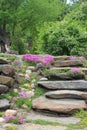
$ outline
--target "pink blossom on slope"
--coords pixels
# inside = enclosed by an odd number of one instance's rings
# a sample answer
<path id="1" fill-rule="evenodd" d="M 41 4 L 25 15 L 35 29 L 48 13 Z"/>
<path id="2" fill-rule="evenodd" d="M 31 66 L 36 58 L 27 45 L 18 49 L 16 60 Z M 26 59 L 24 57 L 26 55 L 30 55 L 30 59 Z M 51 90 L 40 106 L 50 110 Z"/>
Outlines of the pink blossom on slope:
<path id="1" fill-rule="evenodd" d="M 71 73 L 80 73 L 82 71 L 78 68 L 71 68 L 70 72 L 71 70 Z"/>
<path id="2" fill-rule="evenodd" d="M 26 93 L 27 92 L 20 92 L 19 94 L 21 98 L 27 98 L 28 97 Z"/>
<path id="3" fill-rule="evenodd" d="M 48 65 L 54 60 L 52 56 L 48 55 L 43 56 L 31 54 L 25 54 L 23 57 L 24 60 L 26 60 L 34 62 L 40 62 L 46 65 Z"/>
<path id="4" fill-rule="evenodd" d="M 81 59 L 81 60 L 85 58 L 82 56 L 69 56 L 68 60 L 69 59 L 70 60 Z"/>

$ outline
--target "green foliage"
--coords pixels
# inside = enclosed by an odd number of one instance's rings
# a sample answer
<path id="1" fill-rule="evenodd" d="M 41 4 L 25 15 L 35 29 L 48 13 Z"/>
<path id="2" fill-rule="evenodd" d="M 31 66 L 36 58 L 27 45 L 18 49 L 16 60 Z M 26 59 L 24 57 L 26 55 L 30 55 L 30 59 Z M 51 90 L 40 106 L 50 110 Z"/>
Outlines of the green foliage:
<path id="1" fill-rule="evenodd" d="M 0 117 L 4 116 L 4 112 L 0 112 Z"/>
<path id="2" fill-rule="evenodd" d="M 43 120 L 39 119 L 37 120 L 26 120 L 26 123 L 31 123 L 43 125 L 50 125 L 55 126 L 62 125 L 56 122 L 54 122 Z"/>
<path id="3" fill-rule="evenodd" d="M 2 57 L 6 58 L 6 59 L 11 61 L 11 62 L 15 60 L 16 56 L 13 55 L 3 54 L 1 52 L 0 57 Z"/>
<path id="4" fill-rule="evenodd" d="M 43 88 L 41 88 L 37 86 L 35 89 L 35 93 L 33 98 L 37 98 L 45 93 L 47 91 Z"/>
<path id="5" fill-rule="evenodd" d="M 7 125 L 6 130 L 17 130 L 19 129 L 15 126 L 8 126 Z"/>
<path id="6" fill-rule="evenodd" d="M 21 108 L 24 103 L 27 107 L 28 105 L 28 110 L 30 110 L 32 105 L 32 101 L 31 100 L 26 98 L 27 99 L 22 98 L 18 98 L 15 102 L 15 105 L 20 108 L 20 106 Z"/>
<path id="7" fill-rule="evenodd" d="M 67 130 L 77 130 L 87 128 L 87 111 L 81 110 L 78 112 L 76 112 L 74 113 L 76 117 L 81 119 L 81 121 L 75 125 L 70 124 L 69 126 L 68 124 Z"/>
<path id="8" fill-rule="evenodd" d="M 23 54 L 26 53 L 26 45 L 23 40 L 23 39 L 17 36 L 13 36 L 15 37 L 12 37 L 12 49 L 18 51 L 19 54 Z"/>

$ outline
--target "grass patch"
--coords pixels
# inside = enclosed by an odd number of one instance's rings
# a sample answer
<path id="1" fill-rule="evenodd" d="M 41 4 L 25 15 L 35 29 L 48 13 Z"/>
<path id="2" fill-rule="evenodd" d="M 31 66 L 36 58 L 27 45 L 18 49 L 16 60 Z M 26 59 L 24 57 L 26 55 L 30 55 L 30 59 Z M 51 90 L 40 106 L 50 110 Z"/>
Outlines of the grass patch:
<path id="1" fill-rule="evenodd" d="M 6 130 L 17 130 L 19 129 L 15 126 L 8 126 L 7 125 Z"/>
<path id="2" fill-rule="evenodd" d="M 13 91 L 11 91 L 3 95 L 0 95 L 0 99 L 7 98 L 5 99 L 10 99 L 15 96 L 18 96 L 18 93 Z"/>
<path id="3" fill-rule="evenodd" d="M 18 108 L 23 107 L 21 106 L 25 104 L 28 108 L 28 112 L 31 108 L 32 106 L 32 101 L 30 99 L 26 98 L 27 99 L 20 98 L 15 101 L 15 104 Z"/>
<path id="4" fill-rule="evenodd" d="M 82 120 L 78 123 L 74 125 L 72 124 L 71 124 L 67 126 L 67 130 L 82 130 L 83 128 L 87 128 L 87 111 L 81 110 L 79 112 L 75 112 L 75 115 L 76 117 L 81 119 Z"/>
<path id="5" fill-rule="evenodd" d="M 26 120 L 26 123 L 30 123 L 43 125 L 49 125 L 56 126 L 60 125 L 64 126 L 62 124 L 55 122 L 48 121 L 39 119 L 37 120 Z"/>
<path id="6" fill-rule="evenodd" d="M 4 112 L 0 112 L 0 117 L 4 116 Z"/>
<path id="7" fill-rule="evenodd" d="M 43 70 L 42 73 L 44 76 L 50 75 L 53 74 L 51 75 L 56 74 L 65 73 L 69 71 L 71 69 L 66 69 L 68 70 Z"/>
<path id="8" fill-rule="evenodd" d="M 37 98 L 42 95 L 46 92 L 46 89 L 42 88 L 37 86 L 35 89 L 35 93 L 33 98 Z"/>
<path id="9" fill-rule="evenodd" d="M 9 54 L 0 54 L 0 57 L 3 57 L 7 59 L 8 60 L 9 60 L 13 62 L 15 60 L 16 56 Z"/>

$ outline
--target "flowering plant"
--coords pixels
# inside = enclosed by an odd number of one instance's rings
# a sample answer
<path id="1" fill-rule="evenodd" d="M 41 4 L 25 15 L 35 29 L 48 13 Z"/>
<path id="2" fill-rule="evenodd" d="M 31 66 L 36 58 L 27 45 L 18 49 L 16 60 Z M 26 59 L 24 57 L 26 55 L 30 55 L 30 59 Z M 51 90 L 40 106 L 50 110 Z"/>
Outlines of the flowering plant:
<path id="1" fill-rule="evenodd" d="M 10 116 L 6 116 L 5 118 L 5 122 L 8 123 L 23 124 L 24 123 L 24 119 L 22 117 Z"/>
<path id="2" fill-rule="evenodd" d="M 69 56 L 68 59 L 71 60 L 77 60 L 75 59 L 83 60 L 85 58 L 82 56 Z"/>
<path id="3" fill-rule="evenodd" d="M 84 78 L 84 74 L 80 68 L 74 68 L 76 67 L 72 68 L 68 71 L 68 75 L 75 79 L 83 79 Z"/>
<path id="4" fill-rule="evenodd" d="M 78 68 L 71 68 L 70 72 L 73 74 L 80 73 L 82 71 Z"/>
<path id="5" fill-rule="evenodd" d="M 44 55 L 39 55 L 29 54 L 25 54 L 24 56 L 23 54 L 23 59 L 29 61 L 34 62 L 38 62 L 42 63 L 46 65 L 48 65 L 52 62 L 53 62 L 54 59 L 53 58 L 51 55 L 46 55 L 42 56 Z"/>

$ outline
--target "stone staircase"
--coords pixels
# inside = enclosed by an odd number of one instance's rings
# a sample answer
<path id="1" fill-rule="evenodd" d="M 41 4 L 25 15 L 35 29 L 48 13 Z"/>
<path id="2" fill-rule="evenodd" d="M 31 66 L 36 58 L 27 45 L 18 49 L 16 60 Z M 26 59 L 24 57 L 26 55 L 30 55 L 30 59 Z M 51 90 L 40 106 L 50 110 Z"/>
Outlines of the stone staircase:
<path id="1" fill-rule="evenodd" d="M 53 113 L 62 114 L 71 114 L 76 110 L 80 110 L 82 109 L 87 110 L 87 103 L 86 105 L 87 97 L 87 84 L 86 77 L 87 79 L 86 73 L 87 75 L 87 70 L 86 65 L 87 67 L 87 61 L 81 57 L 79 57 L 75 59 L 70 59 L 70 57 L 68 56 L 64 57 L 60 56 L 61 57 L 57 57 L 53 58 L 55 59 L 53 64 L 49 70 L 54 72 L 56 69 L 56 71 L 61 70 L 61 71 L 62 72 L 62 70 L 65 71 L 65 72 L 56 74 L 47 74 L 47 76 L 46 77 L 50 80 L 44 81 L 40 81 L 38 82 L 38 86 L 47 89 L 48 92 L 47 92 L 42 96 L 33 100 L 33 101 L 32 109 L 46 112 L 45 111 Z M 66 71 L 67 71 L 71 72 L 74 68 L 75 71 L 79 71 L 80 69 L 80 73 L 73 72 L 71 74 L 67 74 Z M 84 68 L 83 64 L 84 62 L 85 66 Z"/>

